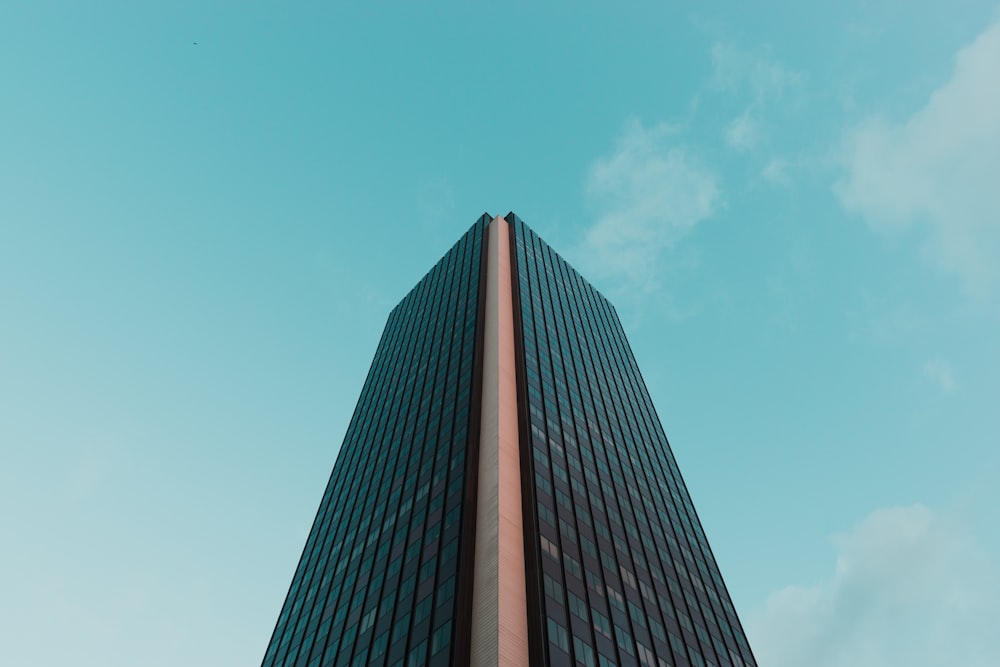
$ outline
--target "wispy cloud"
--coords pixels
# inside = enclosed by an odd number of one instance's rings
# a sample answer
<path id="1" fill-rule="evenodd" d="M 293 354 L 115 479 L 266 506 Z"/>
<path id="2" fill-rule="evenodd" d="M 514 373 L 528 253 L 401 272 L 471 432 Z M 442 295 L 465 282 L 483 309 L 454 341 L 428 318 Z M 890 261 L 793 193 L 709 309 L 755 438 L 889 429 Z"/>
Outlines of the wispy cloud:
<path id="1" fill-rule="evenodd" d="M 941 355 L 936 355 L 924 363 L 923 368 L 924 375 L 938 386 L 942 393 L 947 394 L 952 394 L 957 390 L 958 386 L 955 379 L 951 364 Z"/>
<path id="2" fill-rule="evenodd" d="M 712 75 L 691 103 L 692 116 L 682 124 L 659 123 L 647 125 L 636 119 L 628 119 L 611 154 L 596 160 L 589 168 L 585 191 L 597 220 L 586 232 L 585 238 L 573 254 L 591 276 L 616 279 L 630 293 L 650 292 L 658 289 L 661 259 L 699 224 L 713 215 L 723 203 L 718 170 L 700 159 L 701 152 L 694 146 L 695 136 L 689 132 L 698 113 L 699 101 L 705 93 L 725 109 L 723 116 L 736 112 L 721 128 L 721 137 L 727 147 L 761 160 L 760 177 L 775 185 L 789 186 L 792 173 L 789 160 L 773 156 L 765 163 L 759 151 L 767 142 L 771 114 L 779 102 L 785 105 L 802 86 L 804 75 L 781 63 L 767 47 L 748 49 L 718 41 L 711 47 Z M 690 264 L 675 252 L 671 255 L 675 265 Z"/>
<path id="3" fill-rule="evenodd" d="M 724 137 L 727 144 L 732 148 L 739 151 L 746 151 L 755 148 L 760 138 L 760 122 L 751 114 L 751 109 L 747 109 L 744 113 L 732 120 L 726 128 Z"/>
<path id="4" fill-rule="evenodd" d="M 690 232 L 718 208 L 721 196 L 716 176 L 679 142 L 677 129 L 664 123 L 648 127 L 633 118 L 627 122 L 611 155 L 597 160 L 591 165 L 585 188 L 587 196 L 597 212 L 597 220 L 586 232 L 579 254 L 590 272 L 598 276 L 624 281 L 631 289 L 652 290 L 657 286 L 657 265 L 661 254 Z"/>
<path id="5" fill-rule="evenodd" d="M 838 552 L 835 570 L 828 582 L 812 587 L 789 587 L 772 595 L 763 610 L 749 619 L 748 631 L 759 661 L 772 667 L 865 667 L 961 665 L 965 667 L 992 667 L 1000 654 L 1000 637 L 994 630 L 1000 623 L 1000 591 L 994 567 L 955 520 L 920 505 L 875 510 L 850 533 L 834 539 Z"/>
<path id="6" fill-rule="evenodd" d="M 729 147 L 742 153 L 758 148 L 765 134 L 767 109 L 773 103 L 786 100 L 788 94 L 800 88 L 803 81 L 803 75 L 780 62 L 767 47 L 745 49 L 729 43 L 718 42 L 713 45 L 711 53 L 714 72 L 709 87 L 719 92 L 727 93 L 745 100 L 743 111 L 728 123 L 722 136 Z"/>
<path id="7" fill-rule="evenodd" d="M 790 169 L 790 165 L 787 159 L 775 157 L 769 160 L 761 171 L 761 177 L 772 184 L 785 187 L 789 186 L 791 182 Z"/>
<path id="8" fill-rule="evenodd" d="M 803 75 L 780 62 L 766 46 L 756 49 L 745 49 L 731 43 L 717 42 L 712 47 L 711 55 L 713 66 L 712 84 L 715 88 L 732 92 L 750 91 L 754 102 L 760 103 L 779 97 L 786 92 L 802 83 Z"/>
<path id="9" fill-rule="evenodd" d="M 873 228 L 884 231 L 919 228 L 926 234 L 925 251 L 933 262 L 941 268 L 958 276 L 969 294 L 981 299 L 991 293 L 1000 275 L 996 259 L 1000 254 L 1000 188 L 996 187 L 1000 166 L 1000 79 L 996 65 L 1000 62 L 1000 22 L 995 22 L 972 43 L 957 54 L 951 79 L 932 93 L 925 106 L 900 123 L 874 116 L 849 131 L 843 139 L 843 157 L 847 174 L 834 188 L 845 207 L 862 215 Z"/>

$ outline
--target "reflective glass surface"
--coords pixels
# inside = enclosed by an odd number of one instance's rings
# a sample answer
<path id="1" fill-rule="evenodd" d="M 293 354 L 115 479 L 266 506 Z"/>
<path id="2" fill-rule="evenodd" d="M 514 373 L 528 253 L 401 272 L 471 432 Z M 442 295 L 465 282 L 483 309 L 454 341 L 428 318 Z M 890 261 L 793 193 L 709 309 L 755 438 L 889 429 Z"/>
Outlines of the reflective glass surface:
<path id="1" fill-rule="evenodd" d="M 310 667 L 360 665 L 396 666 L 450 665 L 460 589 L 464 584 L 460 563 L 467 460 L 471 437 L 476 444 L 479 436 L 471 431 L 474 397 L 474 367 L 484 230 L 489 218 L 482 217 L 391 312 L 263 661 L 263 667 Z"/>
<path id="2" fill-rule="evenodd" d="M 514 214 L 507 217 L 514 227 L 516 275 L 521 341 L 522 410 L 528 421 L 521 430 L 531 454 L 526 457 L 527 489 L 536 513 L 525 522 L 534 525 L 536 535 L 526 535 L 538 575 L 534 602 L 542 615 L 537 634 L 545 665 L 740 666 L 756 665 L 614 307 Z"/>

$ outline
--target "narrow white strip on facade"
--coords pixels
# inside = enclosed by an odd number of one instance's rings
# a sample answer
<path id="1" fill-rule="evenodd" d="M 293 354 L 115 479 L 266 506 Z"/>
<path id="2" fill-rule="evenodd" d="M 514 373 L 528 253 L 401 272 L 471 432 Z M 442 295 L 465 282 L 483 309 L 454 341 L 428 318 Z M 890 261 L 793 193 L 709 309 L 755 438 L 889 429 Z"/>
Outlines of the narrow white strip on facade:
<path id="1" fill-rule="evenodd" d="M 508 223 L 500 216 L 490 222 L 488 234 L 482 401 L 478 483 L 471 646 L 472 667 L 528 665 L 527 619 L 517 412 L 512 289 Z"/>

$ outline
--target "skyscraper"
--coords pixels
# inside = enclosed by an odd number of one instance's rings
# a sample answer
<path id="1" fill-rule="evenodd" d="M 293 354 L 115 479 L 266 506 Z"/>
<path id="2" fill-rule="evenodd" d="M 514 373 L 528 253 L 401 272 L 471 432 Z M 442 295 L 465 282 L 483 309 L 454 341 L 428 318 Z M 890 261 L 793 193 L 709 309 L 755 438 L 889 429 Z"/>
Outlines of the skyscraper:
<path id="1" fill-rule="evenodd" d="M 264 658 L 263 667 L 498 665 L 756 666 L 755 661 L 615 311 L 611 304 L 517 217 L 481 217 L 391 312 Z"/>

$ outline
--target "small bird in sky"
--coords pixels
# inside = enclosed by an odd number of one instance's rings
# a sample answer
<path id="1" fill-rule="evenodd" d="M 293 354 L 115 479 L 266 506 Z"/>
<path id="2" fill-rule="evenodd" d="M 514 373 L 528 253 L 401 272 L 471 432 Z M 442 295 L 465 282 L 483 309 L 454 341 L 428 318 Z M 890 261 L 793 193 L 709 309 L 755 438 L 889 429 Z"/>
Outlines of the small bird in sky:
<path id="1" fill-rule="evenodd" d="M 198 42 L 192 42 L 193 45 L 197 46 L 198 44 Z"/>

